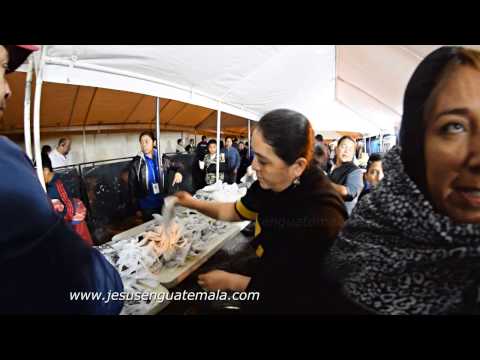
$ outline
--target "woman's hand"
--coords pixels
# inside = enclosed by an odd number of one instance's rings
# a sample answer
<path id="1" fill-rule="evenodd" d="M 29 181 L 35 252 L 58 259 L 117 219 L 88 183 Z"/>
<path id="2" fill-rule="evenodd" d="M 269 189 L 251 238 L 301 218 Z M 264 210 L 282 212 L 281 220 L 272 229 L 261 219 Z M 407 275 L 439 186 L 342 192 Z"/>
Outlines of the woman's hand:
<path id="1" fill-rule="evenodd" d="M 191 195 L 191 194 L 185 191 L 179 191 L 174 194 L 175 198 L 176 196 L 178 200 L 176 204 L 176 205 L 183 206 L 189 208 L 190 208 L 192 203 L 194 200 L 194 199 Z"/>
<path id="2" fill-rule="evenodd" d="M 220 270 L 215 270 L 207 273 L 199 275 L 198 280 L 198 284 L 203 288 L 210 291 L 221 290 L 244 291 L 247 287 L 250 280 L 250 277 L 245 276 L 224 271 Z"/>
<path id="3" fill-rule="evenodd" d="M 183 181 L 183 177 L 181 173 L 177 172 L 178 173 L 175 173 L 174 179 L 172 185 L 173 186 L 178 183 L 179 184 Z"/>

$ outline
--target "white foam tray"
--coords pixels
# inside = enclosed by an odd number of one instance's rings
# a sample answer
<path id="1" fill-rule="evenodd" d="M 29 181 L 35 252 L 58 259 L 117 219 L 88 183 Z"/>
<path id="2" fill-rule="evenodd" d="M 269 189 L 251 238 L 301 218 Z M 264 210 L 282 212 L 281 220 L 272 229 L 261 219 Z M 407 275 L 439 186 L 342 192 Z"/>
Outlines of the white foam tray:
<path id="1" fill-rule="evenodd" d="M 199 255 L 185 262 L 184 265 L 171 268 L 163 267 L 155 277 L 162 285 L 169 289 L 170 289 L 176 286 L 201 266 L 219 250 L 221 249 L 224 243 L 238 235 L 249 223 L 248 221 L 241 222 L 229 223 L 227 229 L 224 233 L 220 234 L 209 240 L 208 247 Z M 117 235 L 112 238 L 112 243 L 136 236 L 144 232 L 149 225 L 154 223 L 154 219 L 141 225 L 135 227 Z"/>

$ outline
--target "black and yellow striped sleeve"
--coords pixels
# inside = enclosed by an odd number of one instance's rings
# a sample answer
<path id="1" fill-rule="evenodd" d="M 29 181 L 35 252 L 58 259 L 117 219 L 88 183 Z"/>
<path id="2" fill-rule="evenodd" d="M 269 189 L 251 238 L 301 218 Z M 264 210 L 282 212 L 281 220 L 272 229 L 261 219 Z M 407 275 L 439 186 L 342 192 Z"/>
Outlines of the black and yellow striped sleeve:
<path id="1" fill-rule="evenodd" d="M 256 220 L 258 214 L 248 208 L 243 204 L 242 199 L 239 199 L 235 204 L 235 209 L 237 213 L 240 217 L 241 218 L 245 220 L 252 220 L 250 221 Z"/>

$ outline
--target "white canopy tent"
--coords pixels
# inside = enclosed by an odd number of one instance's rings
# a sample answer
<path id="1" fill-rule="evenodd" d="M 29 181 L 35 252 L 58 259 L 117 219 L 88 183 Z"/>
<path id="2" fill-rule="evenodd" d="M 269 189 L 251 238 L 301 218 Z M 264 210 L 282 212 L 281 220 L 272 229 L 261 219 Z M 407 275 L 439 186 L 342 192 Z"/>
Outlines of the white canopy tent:
<path id="1" fill-rule="evenodd" d="M 390 132 L 398 125 L 401 117 L 403 92 L 410 76 L 421 59 L 440 45 L 261 45 L 230 45 L 226 46 L 184 45 L 133 45 L 49 45 L 45 52 L 43 80 L 48 82 L 87 86 L 126 91 L 180 101 L 228 113 L 248 119 L 257 120 L 266 112 L 275 108 L 287 107 L 304 113 L 312 122 L 316 131 L 323 132 L 344 131 L 366 133 Z M 468 45 L 475 48 L 480 46 Z"/>
<path id="2" fill-rule="evenodd" d="M 439 45 L 376 45 L 372 46 L 354 45 L 270 45 L 214 46 L 192 45 L 186 46 L 164 45 L 105 45 L 48 45 L 36 54 L 37 75 L 36 99 L 40 97 L 38 86 L 43 81 L 54 83 L 77 85 L 124 91 L 175 100 L 256 121 L 267 111 L 277 108 L 289 108 L 303 113 L 310 119 L 316 131 L 329 133 L 345 131 L 373 135 L 381 133 L 393 133 L 400 123 L 403 93 L 407 82 L 418 63 Z M 40 101 L 35 101 L 34 121 L 39 122 Z M 39 129 L 34 133 L 35 143 L 39 142 Z"/>
<path id="3" fill-rule="evenodd" d="M 307 46 L 203 46 L 199 45 L 187 46 L 122 46 L 75 46 L 51 45 L 46 48 L 43 80 L 49 82 L 107 88 L 171 99 L 225 112 L 256 121 L 267 111 L 276 108 L 290 108 L 304 113 L 312 122 L 316 131 L 346 131 L 366 133 L 379 132 L 377 126 L 335 102 L 335 46 L 329 45 Z"/>

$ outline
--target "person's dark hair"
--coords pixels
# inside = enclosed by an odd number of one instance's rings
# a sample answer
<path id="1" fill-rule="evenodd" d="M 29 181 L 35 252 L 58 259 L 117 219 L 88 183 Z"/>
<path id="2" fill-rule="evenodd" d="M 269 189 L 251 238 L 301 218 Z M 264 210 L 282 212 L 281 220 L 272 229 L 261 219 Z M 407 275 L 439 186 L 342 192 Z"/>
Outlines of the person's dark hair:
<path id="1" fill-rule="evenodd" d="M 310 163 L 313 157 L 314 132 L 310 123 L 304 115 L 294 111 L 286 109 L 277 109 L 269 112 L 262 117 L 258 123 L 258 128 L 261 132 L 264 139 L 273 149 L 276 155 L 283 160 L 286 164 L 291 165 L 299 158 L 303 157 Z"/>
<path id="2" fill-rule="evenodd" d="M 177 144 L 180 144 L 182 141 L 182 139 L 178 139 L 177 142 Z"/>
<path id="3" fill-rule="evenodd" d="M 370 155 L 367 164 L 366 171 L 368 172 L 372 164 L 376 162 L 384 160 L 382 154 L 378 153 L 374 153 Z"/>
<path id="4" fill-rule="evenodd" d="M 58 142 L 58 146 L 60 146 L 65 145 L 68 139 L 66 138 L 60 138 Z"/>
<path id="5" fill-rule="evenodd" d="M 324 140 L 323 136 L 321 134 L 317 134 L 315 137 L 315 140 L 319 142 L 323 142 Z"/>
<path id="6" fill-rule="evenodd" d="M 324 147 L 320 144 L 316 144 L 314 148 L 314 156 L 317 157 L 324 157 L 326 155 Z"/>
<path id="7" fill-rule="evenodd" d="M 192 137 L 189 141 L 190 143 L 194 142 L 194 139 Z"/>
<path id="8" fill-rule="evenodd" d="M 406 172 L 428 198 L 426 181 L 425 150 L 425 133 L 426 129 L 425 118 L 433 101 L 436 97 L 435 90 L 443 77 L 457 66 L 462 65 L 472 66 L 479 70 L 479 61 L 480 57 L 478 51 L 467 49 L 460 47 L 441 47 L 430 54 L 419 64 L 409 81 L 404 95 L 403 106 L 403 112 L 399 138 L 399 144 L 401 148 L 401 156 Z"/>
<path id="9" fill-rule="evenodd" d="M 203 136 L 202 137 L 202 141 L 206 141 L 207 137 L 205 135 Z"/>
<path id="10" fill-rule="evenodd" d="M 328 170 L 328 166 L 329 154 L 328 147 L 324 142 L 315 144 L 314 149 L 314 155 L 313 162 L 314 162 L 316 166 L 320 167 L 322 170 L 326 171 Z"/>
<path id="11" fill-rule="evenodd" d="M 139 136 L 139 142 L 140 142 L 142 137 L 144 136 L 148 136 L 152 139 L 153 143 L 155 141 L 155 137 L 153 131 L 147 130 L 148 131 L 143 131 Z"/>
<path id="12" fill-rule="evenodd" d="M 225 143 L 228 139 L 232 140 L 233 143 L 233 138 L 231 136 L 227 136 L 225 139 Z"/>
<path id="13" fill-rule="evenodd" d="M 220 148 L 223 149 L 224 147 L 224 143 L 222 139 L 220 142 Z"/>
<path id="14" fill-rule="evenodd" d="M 50 145 L 44 145 L 41 150 L 41 154 L 44 155 L 44 154 L 47 155 L 52 151 L 52 149 Z"/>
<path id="15" fill-rule="evenodd" d="M 208 146 L 212 144 L 215 144 L 216 146 L 217 143 L 215 139 L 212 139 L 208 141 Z"/>
<path id="16" fill-rule="evenodd" d="M 42 162 L 42 167 L 43 169 L 47 169 L 52 172 L 53 172 L 52 164 L 50 159 L 47 153 L 43 153 L 41 154 Z"/>
<path id="17" fill-rule="evenodd" d="M 245 145 L 243 141 L 241 141 L 237 144 L 241 145 L 239 144 Z"/>
<path id="18" fill-rule="evenodd" d="M 355 151 L 356 149 L 356 141 L 351 137 L 346 135 L 344 136 L 343 136 L 339 139 L 337 143 L 337 147 L 340 146 L 341 143 L 346 140 L 349 140 L 354 143 L 355 147 Z"/>

